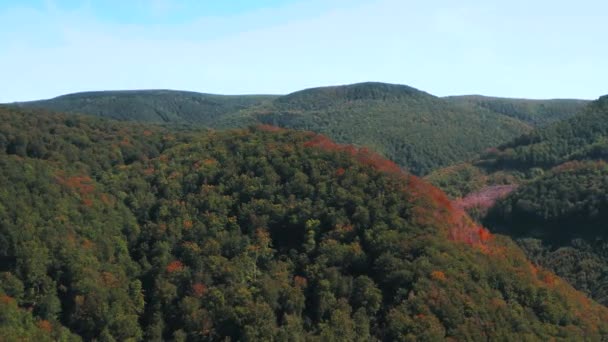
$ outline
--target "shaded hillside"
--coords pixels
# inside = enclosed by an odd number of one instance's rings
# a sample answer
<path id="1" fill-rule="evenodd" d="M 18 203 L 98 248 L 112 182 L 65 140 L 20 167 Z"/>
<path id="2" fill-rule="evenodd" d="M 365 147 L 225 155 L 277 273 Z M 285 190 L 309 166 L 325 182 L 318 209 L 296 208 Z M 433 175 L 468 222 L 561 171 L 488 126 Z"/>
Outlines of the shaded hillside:
<path id="1" fill-rule="evenodd" d="M 520 244 L 536 262 L 549 267 L 576 287 L 588 293 L 604 305 L 608 305 L 608 196 L 608 165 L 603 161 L 588 161 L 584 162 L 569 162 L 559 166 L 498 202 L 484 221 L 496 231 L 511 235 L 520 239 Z"/>
<path id="2" fill-rule="evenodd" d="M 487 110 L 478 108 L 474 110 L 463 106 L 454 105 L 448 101 L 407 86 L 376 83 L 362 83 L 348 86 L 317 88 L 300 91 L 277 99 L 269 106 L 257 112 L 252 111 L 252 115 L 258 122 L 284 127 L 314 131 L 325 134 L 342 143 L 352 143 L 373 148 L 413 173 L 420 175 L 425 174 L 437 168 L 470 158 L 486 148 L 503 143 L 529 130 L 529 126 L 521 122 Z"/>
<path id="3" fill-rule="evenodd" d="M 518 240 L 521 246 L 533 260 L 562 276 L 579 289 L 584 291 L 600 302 L 608 305 L 608 229 L 607 223 L 608 203 L 606 199 L 608 174 L 605 159 L 608 154 L 608 97 L 603 97 L 587 106 L 578 116 L 534 131 L 496 149 L 489 150 L 477 160 L 434 172 L 427 179 L 446 190 L 454 197 L 466 197 L 461 201 L 470 203 L 487 189 L 505 184 L 513 184 L 510 190 L 517 189 L 504 198 L 496 197 L 489 204 L 467 209 L 483 218 L 488 208 L 493 206 L 483 221 L 491 230 L 510 235 Z"/>
<path id="4" fill-rule="evenodd" d="M 504 237 L 491 235 L 452 205 L 444 194 L 415 177 L 403 174 L 396 165 L 367 150 L 339 145 L 320 135 L 267 128 L 223 132 L 191 131 L 177 132 L 149 125 L 128 124 L 82 117 L 19 111 L 0 107 L 0 257 L 15 260 L 0 272 L 0 329 L 7 340 L 29 339 L 44 335 L 67 339 L 66 327 L 86 340 L 346 340 L 540 340 L 602 340 L 608 338 L 608 309 L 591 301 L 551 273 L 532 266 L 517 247 Z"/>
<path id="5" fill-rule="evenodd" d="M 583 100 L 569 99 L 536 100 L 503 98 L 474 95 L 456 96 L 447 97 L 446 99 L 453 102 L 468 106 L 484 108 L 525 122 L 535 126 L 545 126 L 551 123 L 569 118 L 573 116 L 583 109 L 590 101 Z"/>
<path id="6" fill-rule="evenodd" d="M 484 98 L 466 97 L 440 98 L 408 86 L 369 82 L 358 84 L 307 89 L 283 96 L 224 96 L 172 91 L 142 91 L 82 93 L 63 96 L 54 99 L 19 104 L 28 107 L 41 107 L 54 110 L 90 114 L 124 120 L 185 124 L 216 128 L 242 128 L 262 123 L 290 128 L 309 130 L 325 134 L 340 142 L 371 147 L 415 174 L 424 175 L 433 170 L 471 158 L 487 148 L 502 144 L 530 130 L 532 125 L 566 117 L 581 104 L 577 100 L 536 101 Z"/>
<path id="7" fill-rule="evenodd" d="M 445 191 L 457 197 L 465 195 L 486 185 L 517 183 L 542 175 L 544 171 L 571 160 L 596 160 L 605 158 L 608 154 L 608 96 L 604 96 L 588 105 L 577 115 L 569 119 L 555 123 L 546 127 L 534 130 L 496 148 L 488 149 L 478 158 L 469 163 L 465 163 L 438 170 L 427 178 Z"/>
<path id="8" fill-rule="evenodd" d="M 139 90 L 135 91 L 107 91 L 78 93 L 61 96 L 48 100 L 18 103 L 19 106 L 31 108 L 42 108 L 62 112 L 88 114 L 120 120 L 127 120 L 156 123 L 194 124 L 206 126 L 212 126 L 217 119 L 225 115 L 236 112 L 272 99 L 276 97 L 271 95 L 217 95 L 183 91 L 161 90 Z"/>

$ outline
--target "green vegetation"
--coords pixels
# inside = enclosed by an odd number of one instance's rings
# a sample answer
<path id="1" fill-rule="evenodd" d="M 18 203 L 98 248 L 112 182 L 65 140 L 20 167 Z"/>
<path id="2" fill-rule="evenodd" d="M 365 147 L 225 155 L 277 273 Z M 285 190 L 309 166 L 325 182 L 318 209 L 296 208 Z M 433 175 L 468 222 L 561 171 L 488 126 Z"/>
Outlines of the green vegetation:
<path id="1" fill-rule="evenodd" d="M 574 100 L 537 101 L 471 97 L 440 98 L 407 86 L 371 82 L 350 85 L 307 89 L 283 96 L 225 96 L 173 91 L 139 91 L 82 93 L 63 96 L 50 100 L 21 103 L 20 106 L 44 108 L 62 112 L 83 113 L 123 120 L 161 123 L 197 125 L 212 128 L 243 128 L 256 124 L 267 124 L 289 128 L 309 130 L 327 135 L 336 141 L 370 147 L 417 175 L 424 175 L 433 170 L 472 158 L 483 150 L 506 142 L 530 130 L 532 125 L 542 124 L 573 115 L 586 102 Z"/>
<path id="2" fill-rule="evenodd" d="M 570 282 L 575 287 L 587 293 L 601 303 L 608 305 L 608 228 L 606 224 L 608 220 L 608 166 L 604 161 L 596 162 L 569 162 L 561 165 L 530 183 L 523 186 L 504 199 L 499 201 L 486 217 L 485 222 L 496 231 L 520 238 L 520 244 L 535 262 L 550 268 Z"/>
<path id="3" fill-rule="evenodd" d="M 497 203 L 482 220 L 491 230 L 514 237 L 532 260 L 566 279 L 578 289 L 587 293 L 601 303 L 608 304 L 608 231 L 606 227 L 608 208 L 606 197 L 608 190 L 608 168 L 604 162 L 608 152 L 608 97 L 605 96 L 587 106 L 580 114 L 567 120 L 538 129 L 496 149 L 489 150 L 476 160 L 434 172 L 426 178 L 455 197 L 474 197 L 489 186 L 505 184 L 519 184 L 518 189 Z"/>
<path id="4" fill-rule="evenodd" d="M 275 98 L 273 95 L 240 95 L 230 96 L 181 91 L 163 90 L 137 90 L 135 91 L 106 91 L 78 93 L 61 96 L 48 100 L 18 103 L 19 106 L 27 108 L 42 108 L 59 112 L 94 115 L 119 120 L 127 120 L 152 123 L 188 124 L 196 124 L 204 126 L 213 126 L 216 120 L 228 114 L 236 112 Z"/>
<path id="5" fill-rule="evenodd" d="M 470 158 L 484 149 L 505 142 L 529 130 L 529 126 L 521 122 L 487 110 L 470 110 L 461 106 L 454 106 L 445 100 L 406 86 L 372 83 L 364 83 L 347 86 L 309 89 L 282 97 L 274 101 L 272 107 L 251 114 L 260 122 L 278 126 L 312 131 L 324 134 L 341 143 L 351 143 L 372 148 L 417 175 L 425 174 L 437 168 Z"/>
<path id="6" fill-rule="evenodd" d="M 608 338 L 608 309 L 591 301 L 551 273 L 534 267 L 508 238 L 492 235 L 454 208 L 443 193 L 414 177 L 402 174 L 397 166 L 366 150 L 338 145 L 319 135 L 266 128 L 222 132 L 204 131 L 176 131 L 161 127 L 0 107 L 0 256 L 9 261 L 0 273 L 0 335 L 9 339 L 74 339 L 66 329 L 86 340 L 112 341 L 163 340 L 323 341 L 416 340 L 603 340 Z"/>
<path id="7" fill-rule="evenodd" d="M 543 126 L 572 117 L 583 109 L 591 101 L 568 99 L 540 100 L 519 99 L 501 98 L 472 95 L 470 96 L 457 96 L 447 97 L 448 100 L 464 105 L 484 108 L 525 122 L 535 126 Z"/>
<path id="8" fill-rule="evenodd" d="M 522 183 L 540 176 L 546 171 L 565 162 L 576 160 L 599 160 L 608 155 L 608 95 L 588 105 L 577 115 L 569 119 L 555 123 L 546 127 L 536 129 L 496 148 L 488 149 L 478 158 L 471 162 L 438 170 L 429 175 L 427 179 L 455 197 L 459 197 L 470 193 L 470 189 L 476 190 L 485 185 Z"/>

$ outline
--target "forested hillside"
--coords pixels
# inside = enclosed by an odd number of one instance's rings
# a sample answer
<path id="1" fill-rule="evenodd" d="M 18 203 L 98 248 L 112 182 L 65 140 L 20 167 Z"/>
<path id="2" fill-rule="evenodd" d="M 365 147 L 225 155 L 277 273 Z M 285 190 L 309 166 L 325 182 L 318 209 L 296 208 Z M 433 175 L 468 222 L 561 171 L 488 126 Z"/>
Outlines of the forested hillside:
<path id="1" fill-rule="evenodd" d="M 132 91 L 106 91 L 77 93 L 61 96 L 48 100 L 35 101 L 18 103 L 19 106 L 29 108 L 40 108 L 62 112 L 93 115 L 120 120 L 126 120 L 151 123 L 187 124 L 197 124 L 203 126 L 213 126 L 218 119 L 224 116 L 273 99 L 277 96 L 270 95 L 220 95 L 181 91 L 163 90 L 134 90 Z"/>
<path id="2" fill-rule="evenodd" d="M 407 86 L 376 83 L 364 83 L 347 86 L 318 88 L 304 90 L 276 99 L 270 108 L 252 114 L 259 122 L 284 127 L 308 130 L 325 134 L 342 143 L 352 143 L 373 148 L 418 176 L 425 174 L 437 168 L 470 158 L 484 149 L 507 141 L 531 129 L 528 125 L 517 120 L 483 109 L 474 110 L 463 106 L 454 106 L 448 101 Z"/>
<path id="3" fill-rule="evenodd" d="M 608 309 L 588 299 L 552 273 L 533 266 L 509 239 L 491 234 L 456 208 L 443 193 L 368 150 L 336 144 L 323 136 L 268 127 L 222 132 L 200 130 L 178 131 L 162 127 L 0 107 L 0 256 L 4 261 L 0 276 L 0 333 L 5 340 L 217 340 L 269 341 L 470 340 L 605 340 L 608 336 Z"/>
<path id="4" fill-rule="evenodd" d="M 517 183 L 542 175 L 546 170 L 572 160 L 597 160 L 605 158 L 608 154 L 608 96 L 604 96 L 588 105 L 577 115 L 569 119 L 555 123 L 546 127 L 534 130 L 496 148 L 487 149 L 480 157 L 469 163 L 460 164 L 436 171 L 427 178 L 444 190 L 456 197 L 463 196 L 488 184 Z"/>
<path id="5" fill-rule="evenodd" d="M 512 117 L 535 126 L 545 126 L 554 122 L 570 118 L 582 110 L 591 101 L 570 99 L 537 100 L 504 98 L 481 96 L 471 95 L 469 96 L 455 96 L 447 97 L 448 100 L 468 106 L 479 107 L 485 108 L 497 113 Z"/>
<path id="6" fill-rule="evenodd" d="M 552 269 L 579 289 L 587 293 L 604 305 L 608 305 L 608 196 L 608 165 L 603 161 L 576 161 L 562 164 L 501 200 L 492 208 L 484 222 L 498 232 L 509 234 L 519 239 L 520 244 L 534 261 Z"/>
<path id="7" fill-rule="evenodd" d="M 339 142 L 371 147 L 416 175 L 423 175 L 442 167 L 472 158 L 485 149 L 502 144 L 530 130 L 532 126 L 540 125 L 574 115 L 585 101 L 570 100 L 538 101 L 493 98 L 465 97 L 440 98 L 408 86 L 369 82 L 350 85 L 307 89 L 283 96 L 225 96 L 173 91 L 138 91 L 77 93 L 48 100 L 22 103 L 17 105 L 30 108 L 42 108 L 66 112 L 90 114 L 122 120 L 193 125 L 215 128 L 243 128 L 260 123 L 324 133 Z"/>
<path id="8" fill-rule="evenodd" d="M 534 131 L 496 149 L 488 151 L 479 160 L 435 172 L 427 178 L 456 197 L 464 197 L 460 201 L 479 217 L 493 231 L 511 235 L 534 261 L 552 270 L 602 303 L 608 304 L 608 197 L 608 168 L 604 162 L 608 153 L 608 97 L 602 97 L 585 108 L 582 113 L 570 119 Z M 477 201 L 485 193 L 503 184 L 513 184 L 508 188 L 514 192 Z"/>

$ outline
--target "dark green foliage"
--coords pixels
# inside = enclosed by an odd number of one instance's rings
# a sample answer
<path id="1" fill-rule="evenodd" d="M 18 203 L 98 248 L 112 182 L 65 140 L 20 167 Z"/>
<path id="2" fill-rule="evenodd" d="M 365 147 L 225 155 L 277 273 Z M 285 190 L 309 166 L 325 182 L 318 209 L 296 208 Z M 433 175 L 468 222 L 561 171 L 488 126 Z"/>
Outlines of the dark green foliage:
<path id="1" fill-rule="evenodd" d="M 505 238 L 483 235 L 483 246 L 449 239 L 457 229 L 483 234 L 453 208 L 443 194 L 413 177 L 381 172 L 376 169 L 389 164 L 318 138 L 315 145 L 311 133 L 251 129 L 219 133 L 208 131 L 170 131 L 164 128 L 99 120 L 91 118 L 18 111 L 0 107 L 0 134 L 6 138 L 0 157 L 0 256 L 17 258 L 11 269 L 0 272 L 0 337 L 37 339 L 42 328 L 57 339 L 69 339 L 66 327 L 86 340 L 186 340 L 301 341 L 434 340 L 450 338 L 458 340 L 600 340 L 608 338 L 608 310 L 592 302 L 549 273 L 534 270 L 521 251 Z"/>
<path id="2" fill-rule="evenodd" d="M 212 126 L 215 121 L 225 115 L 271 100 L 277 96 L 270 95 L 242 95 L 230 96 L 181 91 L 161 90 L 143 90 L 139 91 L 107 91 L 78 93 L 61 96 L 48 100 L 18 103 L 19 106 L 30 108 L 42 108 L 62 112 L 88 114 L 115 119 L 155 123 L 198 124 L 205 126 Z"/>
<path id="3" fill-rule="evenodd" d="M 604 97 L 586 107 L 579 115 L 544 128 L 535 130 L 501 147 L 482 156 L 480 163 L 494 168 L 527 169 L 535 167 L 546 168 L 555 166 L 572 159 L 584 159 L 589 157 L 602 156 L 602 152 L 608 133 L 608 98 Z"/>
<path id="4" fill-rule="evenodd" d="M 322 133 L 341 143 L 352 143 L 373 148 L 416 175 L 425 174 L 437 168 L 470 158 L 485 149 L 507 141 L 529 130 L 529 126 L 522 122 L 482 108 L 470 108 L 454 104 L 449 101 L 406 86 L 377 83 L 363 83 L 346 86 L 309 89 L 278 98 L 272 104 L 256 112 L 254 107 L 250 112 L 257 120 L 269 125 L 307 130 Z"/>
<path id="5" fill-rule="evenodd" d="M 83 93 L 68 95 L 45 101 L 37 101 L 18 104 L 27 107 L 40 107 L 60 111 L 90 114 L 124 120 L 133 120 L 145 122 L 163 122 L 175 124 L 193 124 L 215 128 L 241 128 L 260 123 L 298 129 L 303 129 L 325 134 L 337 141 L 371 147 L 415 174 L 426 174 L 435 169 L 471 158 L 487 148 L 504 143 L 528 131 L 538 121 L 566 117 L 570 111 L 578 108 L 580 102 L 566 100 L 554 102 L 542 103 L 531 102 L 517 107 L 516 115 L 509 111 L 499 110 L 499 106 L 487 106 L 437 97 L 408 86 L 369 82 L 351 85 L 308 89 L 283 96 L 225 96 L 173 91 L 143 91 Z"/>
<path id="6" fill-rule="evenodd" d="M 490 97 L 470 95 L 472 96 L 456 96 L 448 97 L 447 99 L 456 103 L 468 106 L 480 107 L 517 119 L 535 126 L 545 126 L 554 122 L 570 118 L 581 111 L 591 101 L 568 99 L 542 100 L 516 99 Z"/>
<path id="7" fill-rule="evenodd" d="M 553 270 L 577 288 L 588 293 L 594 298 L 604 304 L 608 304 L 607 288 L 608 284 L 608 216 L 608 166 L 603 162 L 570 162 L 560 166 L 534 181 L 523 186 L 506 198 L 498 202 L 484 221 L 495 230 L 520 238 L 522 248 L 538 263 Z"/>
<path id="8" fill-rule="evenodd" d="M 455 197 L 463 196 L 486 185 L 509 184 L 519 184 L 543 175 L 545 171 L 568 161 L 583 160 L 603 160 L 608 154 L 608 97 L 603 97 L 586 106 L 579 114 L 569 119 L 558 122 L 545 127 L 536 129 L 496 148 L 488 149 L 477 158 L 470 162 L 434 171 L 427 179 Z"/>
<path id="9" fill-rule="evenodd" d="M 608 149 L 608 97 L 603 97 L 587 106 L 578 116 L 534 131 L 496 149 L 489 151 L 476 160 L 472 162 L 434 172 L 428 179 L 457 197 L 477 191 L 486 185 L 519 184 L 519 189 L 503 200 L 499 201 L 483 222 L 492 230 L 513 236 L 533 260 L 568 280 L 571 284 L 604 304 L 608 303 L 606 292 L 608 259 L 606 255 L 608 211 L 608 182 L 608 169 L 604 163 Z"/>
<path id="10" fill-rule="evenodd" d="M 497 204 L 489 219 L 504 221 L 504 225 L 511 231 L 519 229 L 528 233 L 532 228 L 535 234 L 546 239 L 569 239 L 577 237 L 595 237 L 608 236 L 608 196 L 608 166 L 603 162 L 569 162 L 558 167 L 532 182 L 528 183 Z"/>

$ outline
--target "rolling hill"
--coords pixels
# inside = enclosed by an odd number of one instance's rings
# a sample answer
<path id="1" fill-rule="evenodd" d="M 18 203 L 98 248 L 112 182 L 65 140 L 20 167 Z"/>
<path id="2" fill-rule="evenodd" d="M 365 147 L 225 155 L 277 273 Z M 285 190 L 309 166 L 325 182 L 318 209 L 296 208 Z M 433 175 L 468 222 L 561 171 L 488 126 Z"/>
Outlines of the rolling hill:
<path id="1" fill-rule="evenodd" d="M 61 112 L 94 115 L 113 119 L 153 123 L 188 124 L 196 124 L 204 126 L 212 126 L 217 119 L 221 117 L 275 98 L 277 96 L 269 95 L 218 95 L 184 91 L 162 90 L 134 90 L 132 91 L 104 91 L 76 93 L 57 97 L 53 99 L 18 103 L 18 106 L 29 108 L 41 108 Z"/>
<path id="2" fill-rule="evenodd" d="M 364 83 L 347 86 L 317 88 L 300 91 L 274 100 L 271 106 L 258 111 L 251 111 L 251 115 L 257 121 L 267 124 L 322 133 L 341 143 L 352 143 L 373 148 L 413 173 L 421 175 L 439 167 L 448 165 L 470 157 L 486 148 L 508 140 L 530 129 L 527 124 L 487 110 L 470 110 L 463 106 L 453 106 L 448 101 L 407 86 L 376 83 Z"/>
<path id="3" fill-rule="evenodd" d="M 307 89 L 283 96 L 225 96 L 173 91 L 137 91 L 81 93 L 62 96 L 54 99 L 17 104 L 29 108 L 42 108 L 65 112 L 90 114 L 117 119 L 161 123 L 196 125 L 213 128 L 240 128 L 261 123 L 289 128 L 309 130 L 325 134 L 342 143 L 351 143 L 372 148 L 416 174 L 423 175 L 433 170 L 471 158 L 483 150 L 506 142 L 530 130 L 534 125 L 560 119 L 574 114 L 583 102 L 574 100 L 536 101 L 468 97 L 454 98 L 440 98 L 408 86 L 368 82 L 358 84 Z"/>
<path id="4" fill-rule="evenodd" d="M 445 194 L 367 149 L 337 144 L 322 135 L 267 127 L 225 131 L 177 130 L 161 126 L 0 107 L 0 256 L 7 261 L 0 272 L 0 331 L 6 340 L 262 340 L 359 341 L 470 340 L 605 340 L 608 336 L 608 309 L 587 298 L 551 272 L 533 266 L 508 238 L 491 234 L 450 202 Z"/>
<path id="5" fill-rule="evenodd" d="M 426 178 L 451 193 L 452 197 L 463 197 L 461 201 L 467 209 L 477 212 L 480 219 L 493 231 L 512 236 L 534 261 L 552 270 L 603 304 L 608 304 L 608 229 L 607 223 L 608 203 L 606 196 L 608 189 L 608 169 L 605 164 L 608 153 L 608 97 L 604 96 L 589 105 L 575 117 L 538 129 L 486 153 L 472 163 L 465 163 L 435 172 Z M 508 191 L 492 198 L 483 195 L 509 183 Z"/>
<path id="6" fill-rule="evenodd" d="M 447 97 L 448 100 L 465 105 L 484 108 L 528 123 L 536 127 L 545 126 L 552 123 L 569 118 L 583 109 L 590 101 L 583 100 L 569 99 L 538 100 L 505 98 L 481 96 L 477 95 L 469 95 L 467 96 L 455 96 Z"/>

